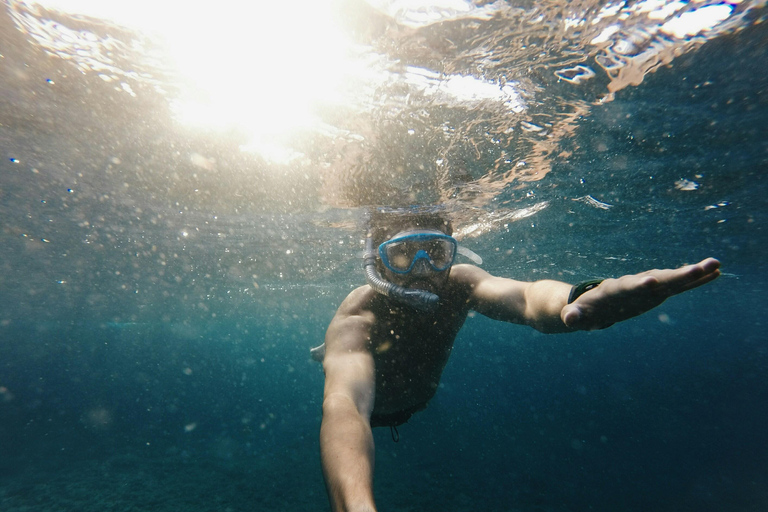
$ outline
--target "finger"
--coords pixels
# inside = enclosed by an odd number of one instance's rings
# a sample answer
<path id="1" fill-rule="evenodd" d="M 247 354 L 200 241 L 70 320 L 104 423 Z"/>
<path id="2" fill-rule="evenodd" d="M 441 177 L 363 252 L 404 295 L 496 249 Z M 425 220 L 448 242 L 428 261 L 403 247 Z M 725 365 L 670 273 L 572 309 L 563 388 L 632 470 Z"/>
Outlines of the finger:
<path id="1" fill-rule="evenodd" d="M 713 258 L 709 258 L 698 263 L 682 267 L 674 270 L 664 271 L 666 279 L 660 279 L 664 287 L 670 295 L 674 295 L 701 285 L 706 283 L 717 277 L 719 274 L 718 268 L 721 262 Z"/>
<path id="2" fill-rule="evenodd" d="M 572 328 L 576 328 L 581 320 L 582 316 L 581 309 L 576 305 L 572 304 L 564 307 L 561 311 L 561 318 L 563 322 L 567 327 Z"/>
<path id="3" fill-rule="evenodd" d="M 660 286 L 660 280 L 656 276 L 652 275 L 646 275 L 641 279 L 639 284 L 640 288 L 647 289 L 652 289 L 656 288 Z"/>
<path id="4" fill-rule="evenodd" d="M 711 281 L 720 275 L 719 269 L 720 265 L 719 261 L 713 258 L 708 258 L 698 263 L 687 267 L 683 267 L 684 272 L 679 283 L 682 288 L 682 291 L 696 287 Z M 683 279 L 688 280 L 683 282 Z"/>
<path id="5" fill-rule="evenodd" d="M 698 264 L 708 273 L 714 272 L 714 271 L 718 270 L 721 264 L 719 260 L 709 257 Z"/>
<path id="6" fill-rule="evenodd" d="M 692 265 L 688 267 L 682 267 L 689 272 L 691 276 L 697 276 L 701 277 L 706 276 L 710 274 L 718 272 L 720 266 L 720 262 L 714 258 L 708 258 L 696 264 Z"/>
<path id="7" fill-rule="evenodd" d="M 695 281 L 689 283 L 681 288 L 679 292 L 687 291 L 698 287 L 708 283 L 716 279 L 720 276 L 720 272 L 717 268 L 716 270 L 712 272 L 707 274 Z"/>

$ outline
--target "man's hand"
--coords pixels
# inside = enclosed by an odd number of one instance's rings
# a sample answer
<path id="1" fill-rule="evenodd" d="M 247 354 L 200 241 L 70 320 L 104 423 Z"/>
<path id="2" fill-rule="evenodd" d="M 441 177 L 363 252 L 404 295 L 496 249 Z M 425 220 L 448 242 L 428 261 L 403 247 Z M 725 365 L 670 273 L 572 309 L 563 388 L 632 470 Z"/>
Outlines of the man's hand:
<path id="1" fill-rule="evenodd" d="M 572 329 L 587 330 L 603 329 L 613 324 L 639 315 L 659 305 L 670 297 L 708 283 L 720 276 L 720 262 L 712 257 L 693 265 L 689 265 L 676 269 L 650 270 L 639 274 L 623 276 L 617 279 L 606 279 L 597 287 L 583 294 L 572 303 L 565 306 L 561 311 L 561 318 L 564 324 Z"/>

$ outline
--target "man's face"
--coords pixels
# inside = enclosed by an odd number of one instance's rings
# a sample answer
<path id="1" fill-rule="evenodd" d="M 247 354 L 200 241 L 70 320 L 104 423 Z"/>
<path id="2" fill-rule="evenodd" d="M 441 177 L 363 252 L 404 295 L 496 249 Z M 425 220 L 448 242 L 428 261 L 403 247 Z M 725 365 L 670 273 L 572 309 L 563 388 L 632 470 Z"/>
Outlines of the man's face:
<path id="1" fill-rule="evenodd" d="M 385 279 L 393 283 L 407 288 L 420 289 L 439 294 L 448 281 L 451 265 L 455 256 L 456 242 L 452 238 L 437 230 L 413 228 L 398 232 L 381 246 L 383 269 Z"/>

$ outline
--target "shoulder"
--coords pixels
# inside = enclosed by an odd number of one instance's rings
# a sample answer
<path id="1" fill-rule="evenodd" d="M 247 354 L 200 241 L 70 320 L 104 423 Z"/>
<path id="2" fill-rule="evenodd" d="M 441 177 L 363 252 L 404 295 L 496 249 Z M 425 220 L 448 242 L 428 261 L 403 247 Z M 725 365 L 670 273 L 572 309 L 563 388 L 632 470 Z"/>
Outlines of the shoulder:
<path id="1" fill-rule="evenodd" d="M 450 279 L 455 290 L 464 294 L 465 299 L 471 308 L 482 312 L 489 306 L 494 306 L 506 302 L 519 302 L 522 298 L 527 283 L 522 282 L 507 278 L 495 276 L 484 270 L 473 265 L 462 264 L 452 267 Z"/>
<path id="2" fill-rule="evenodd" d="M 372 309 L 372 304 L 375 299 L 376 292 L 366 285 L 358 288 L 349 293 L 337 310 L 326 332 L 326 350 L 331 351 L 339 350 L 348 351 L 358 351 L 366 348 L 370 340 L 370 331 L 376 319 Z"/>
<path id="3" fill-rule="evenodd" d="M 476 266 L 468 264 L 458 264 L 451 267 L 450 282 L 453 287 L 470 294 L 477 286 L 490 279 L 495 277 L 486 271 Z"/>
<path id="4" fill-rule="evenodd" d="M 458 264 L 451 267 L 449 278 L 449 288 L 442 296 L 449 297 L 454 302 L 465 304 L 470 304 L 475 291 L 484 281 L 493 276 L 479 267 L 469 264 Z"/>
<path id="5" fill-rule="evenodd" d="M 364 315 L 371 312 L 372 306 L 377 294 L 370 286 L 366 285 L 357 288 L 350 292 L 340 305 L 336 313 L 336 317 L 342 317 L 358 315 Z"/>

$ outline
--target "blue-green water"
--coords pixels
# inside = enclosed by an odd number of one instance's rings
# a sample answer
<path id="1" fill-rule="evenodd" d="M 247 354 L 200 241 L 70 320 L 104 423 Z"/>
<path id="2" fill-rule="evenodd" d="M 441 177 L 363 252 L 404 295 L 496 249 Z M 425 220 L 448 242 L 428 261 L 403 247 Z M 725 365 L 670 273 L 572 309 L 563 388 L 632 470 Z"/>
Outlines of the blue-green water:
<path id="1" fill-rule="evenodd" d="M 328 510 L 317 448 L 324 375 L 307 350 L 321 342 L 327 325 L 346 293 L 362 284 L 359 218 L 367 197 L 379 204 L 413 198 L 450 204 L 466 234 L 462 242 L 483 256 L 486 271 L 523 280 L 551 278 L 572 282 L 719 257 L 725 274 L 716 282 L 673 299 L 641 317 L 599 332 L 551 336 L 473 315 L 460 333 L 437 396 L 400 431 L 400 443 L 392 443 L 388 429 L 376 429 L 376 496 L 379 510 L 598 511 L 760 511 L 768 507 L 768 337 L 765 333 L 767 193 L 766 30 L 760 3 L 743 24 L 685 52 L 606 102 L 595 102 L 608 87 L 588 48 L 532 31 L 520 45 L 538 44 L 555 63 L 531 67 L 535 53 L 481 53 L 502 42 L 513 14 L 454 21 L 391 33 L 394 21 L 374 16 L 354 1 L 346 6 L 355 16 L 373 19 L 371 33 L 356 33 L 380 51 L 409 65 L 497 80 L 503 70 L 526 90 L 528 117 L 500 116 L 498 107 L 447 105 L 415 95 L 397 107 L 399 82 L 378 97 L 370 120 L 336 120 L 338 126 L 365 134 L 366 145 L 308 137 L 297 145 L 309 162 L 285 167 L 240 151 L 243 134 L 197 131 L 176 125 L 167 102 L 176 82 L 126 50 L 111 56 L 116 68 L 147 73 L 169 90 L 131 81 L 135 98 L 32 39 L 11 14 L 25 11 L 13 1 L 0 16 L 0 270 L 0 511 L 173 510 Z M 556 79 L 553 70 L 579 52 L 598 76 L 581 88 Z M 127 31 L 69 15 L 38 12 L 35 18 L 125 39 Z M 540 123 L 551 135 L 520 131 L 519 122 Z M 578 110 L 570 133 L 558 120 Z M 588 5 L 583 14 L 589 20 L 600 4 Z"/>

